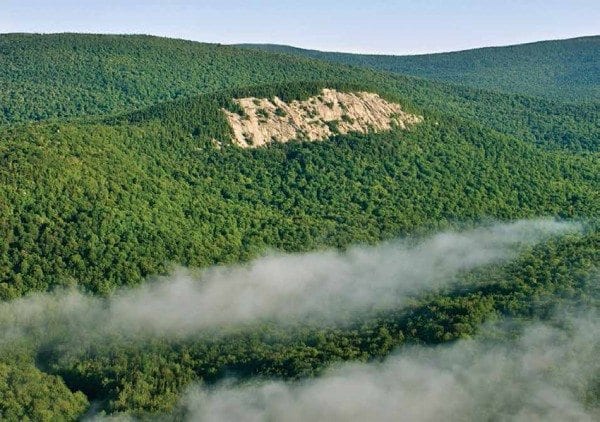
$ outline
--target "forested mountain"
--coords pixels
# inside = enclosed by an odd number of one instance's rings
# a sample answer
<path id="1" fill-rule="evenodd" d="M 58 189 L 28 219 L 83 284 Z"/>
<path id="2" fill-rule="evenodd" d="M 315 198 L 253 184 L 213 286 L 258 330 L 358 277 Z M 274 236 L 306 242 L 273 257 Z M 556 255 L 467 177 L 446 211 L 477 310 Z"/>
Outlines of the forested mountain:
<path id="1" fill-rule="evenodd" d="M 583 217 L 600 213 L 598 198 L 600 169 L 596 154 L 578 156 L 562 150 L 547 151 L 509 135 L 454 117 L 434 116 L 410 131 L 345 137 L 325 143 L 275 146 L 251 152 L 232 147 L 214 149 L 211 139 L 228 140 L 230 132 L 218 105 L 228 105 L 228 95 L 204 96 L 96 122 L 45 123 L 6 129 L 1 133 L 3 218 L 3 281 L 1 295 L 7 299 L 34 290 L 44 290 L 76 280 L 96 292 L 107 293 L 119 285 L 137 284 L 146 276 L 163 272 L 168 261 L 197 267 L 246 259 L 268 248 L 297 251 L 330 246 L 342 247 L 354 242 L 373 242 L 425 227 L 443 227 L 454 221 L 475 220 L 486 217 L 509 219 L 539 215 Z M 303 84 L 256 89 L 254 96 L 268 96 L 268 92 L 291 98 L 319 90 L 319 85 Z"/>
<path id="2" fill-rule="evenodd" d="M 0 413 L 6 419 L 76 419 L 89 411 L 182 417 L 172 413 L 186 388 L 195 381 L 213 385 L 224 379 L 298 379 L 317 375 L 335 362 L 376 360 L 405 345 L 431 345 L 476 335 L 481 324 L 501 318 L 544 319 L 558 306 L 597 304 L 597 263 L 600 258 L 600 132 L 598 103 L 573 104 L 521 95 L 500 93 L 279 54 L 144 36 L 52 35 L 0 35 L 0 62 L 7 71 L 0 74 L 3 113 L 0 128 L 0 319 Z M 412 297 L 405 307 L 366 312 L 364 318 L 340 325 L 280 324 L 270 321 L 196 332 L 191 335 L 151 336 L 140 341 L 117 330 L 73 299 L 72 291 L 98 301 L 101 312 L 112 311 L 110 297 L 126 295 L 121 288 L 142 289 L 156 276 L 170 274 L 178 265 L 200 270 L 215 265 L 239 264 L 271 252 L 342 251 L 356 244 L 375 244 L 400 237 L 414 243 L 439 230 L 457 229 L 485 223 L 540 217 L 576 221 L 579 229 L 520 250 L 515 259 L 459 272 L 453 285 Z M 245 150 L 230 142 L 231 131 L 222 109 L 236 110 L 235 97 L 279 98 L 288 101 L 316 96 L 325 88 L 373 92 L 424 118 L 409 129 L 339 135 L 320 142 L 295 141 Z M 580 386 L 590 407 L 598 407 L 597 387 Z M 79 327 L 82 315 L 99 327 L 90 333 Z M 151 312 L 160 315 L 162 304 L 150 301 Z"/>
<path id="3" fill-rule="evenodd" d="M 54 35 L 0 34 L 0 65 L 9 71 L 0 74 L 0 103 L 3 111 L 0 122 L 12 123 L 61 117 L 113 115 L 145 107 L 174 98 L 186 98 L 202 92 L 211 93 L 236 89 L 241 95 L 251 87 L 312 81 L 350 84 L 358 82 L 401 97 L 404 106 L 423 108 L 434 113 L 440 112 L 478 121 L 479 123 L 533 142 L 579 149 L 597 150 L 598 142 L 600 105 L 565 105 L 518 95 L 503 95 L 481 90 L 434 83 L 422 79 L 392 75 L 311 60 L 217 45 L 145 36 L 58 34 Z"/>
<path id="4" fill-rule="evenodd" d="M 335 76 L 336 68 L 328 64 L 243 50 L 227 46 L 147 36 L 90 35 L 74 34 L 35 35 L 30 34 L 0 34 L 0 67 L 5 70 L 0 74 L 0 100 L 1 108 L 0 122 L 13 122 L 60 117 L 96 114 L 112 114 L 150 105 L 165 100 L 190 96 L 200 93 L 277 82 L 320 79 Z"/>
<path id="5" fill-rule="evenodd" d="M 281 45 L 259 44 L 243 44 L 239 47 L 282 53 L 297 56 L 397 73 L 501 92 L 543 97 L 556 100 L 574 102 L 600 102 L 600 35 L 563 40 L 545 41 L 511 46 L 482 48 L 446 53 L 400 56 L 341 53 L 310 50 Z"/>

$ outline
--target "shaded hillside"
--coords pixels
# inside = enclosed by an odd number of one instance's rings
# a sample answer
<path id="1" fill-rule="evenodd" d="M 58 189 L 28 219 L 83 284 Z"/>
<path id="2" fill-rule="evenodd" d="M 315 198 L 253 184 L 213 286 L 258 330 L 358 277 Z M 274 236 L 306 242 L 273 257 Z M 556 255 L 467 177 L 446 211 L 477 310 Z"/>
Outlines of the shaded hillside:
<path id="1" fill-rule="evenodd" d="M 243 44 L 242 47 L 312 58 L 332 62 L 415 76 L 495 91 L 544 97 L 557 100 L 577 102 L 589 102 L 600 101 L 600 36 L 548 41 L 501 47 L 482 48 L 448 53 L 402 56 L 355 54 L 309 50 L 280 45 Z"/>

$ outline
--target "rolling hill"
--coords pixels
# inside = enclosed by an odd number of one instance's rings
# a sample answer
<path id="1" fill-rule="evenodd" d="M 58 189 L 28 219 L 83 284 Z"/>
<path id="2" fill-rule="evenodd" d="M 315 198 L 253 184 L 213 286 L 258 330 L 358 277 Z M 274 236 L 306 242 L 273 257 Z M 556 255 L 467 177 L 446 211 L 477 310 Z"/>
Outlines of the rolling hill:
<path id="1" fill-rule="evenodd" d="M 501 92 L 543 97 L 555 100 L 574 102 L 600 102 L 600 81 L 599 77 L 600 59 L 600 36 L 586 37 L 562 40 L 546 41 L 510 46 L 481 48 L 447 53 L 401 56 L 356 54 L 316 51 L 281 45 L 257 44 L 243 44 L 238 46 L 245 48 L 256 49 L 331 62 L 409 75 L 461 85 Z"/>
<path id="2" fill-rule="evenodd" d="M 407 131 L 341 135 L 335 141 L 306 144 L 294 143 L 249 151 L 226 145 L 231 133 L 221 107 L 231 107 L 230 93 L 163 104 L 147 110 L 94 122 L 53 122 L 11 127 L 0 132 L 2 169 L 0 175 L 3 202 L 2 298 L 12 298 L 33 290 L 44 290 L 76 280 L 96 292 L 107 293 L 118 286 L 136 284 L 146 277 L 164 271 L 167 261 L 201 267 L 216 263 L 233 262 L 255 256 L 267 248 L 298 251 L 330 246 L 342 247 L 354 242 L 373 242 L 426 227 L 438 227 L 453 222 L 493 217 L 507 219 L 539 215 L 583 217 L 600 213 L 598 153 L 581 155 L 561 150 L 547 150 L 473 122 L 439 114 L 433 118 L 423 111 L 424 121 Z M 270 98 L 267 92 L 294 99 L 321 90 L 321 84 L 289 85 L 253 90 L 254 96 Z M 213 146 L 213 139 L 226 144 L 220 149 Z"/>
<path id="3" fill-rule="evenodd" d="M 89 411 L 152 417 L 182 418 L 176 410 L 182 394 L 193 382 L 215 385 L 226 379 L 254 380 L 268 378 L 295 380 L 318 375 L 335 362 L 378 360 L 407 345 L 435 345 L 476 335 L 483 324 L 505 317 L 515 320 L 546 319 L 556 306 L 597 304 L 596 270 L 600 257 L 600 132 L 598 103 L 576 104 L 462 86 L 282 54 L 145 36 L 59 35 L 0 34 L 0 62 L 8 71 L 1 74 L 0 178 L 0 352 L 0 415 L 10 419 L 78 419 Z M 236 272 L 240 265 L 271 251 L 294 253 L 334 249 L 336 254 L 356 244 L 373 245 L 401 237 L 409 246 L 438 231 L 537 217 L 578 221 L 578 231 L 525 247 L 511 260 L 457 273 L 455 284 L 412 297 L 405 307 L 371 311 L 347 324 L 282 324 L 269 320 L 198 332 L 138 338 L 147 326 L 133 333 L 116 330 L 95 311 L 113 312 L 112 299 L 147 290 L 157 276 L 169 275 L 179 266 Z M 384 116 L 392 121 L 407 112 L 411 125 L 370 125 L 358 121 L 361 130 L 340 130 L 356 122 L 355 103 L 334 104 L 326 94 L 334 92 L 342 99 L 374 99 L 392 111 Z M 250 148 L 236 136 L 230 116 L 243 123 L 245 118 L 262 134 L 267 123 L 286 121 L 297 130 L 290 139 Z M 324 138 L 312 139 L 301 131 L 309 124 L 327 127 Z M 591 407 L 596 406 L 594 387 L 580 386 Z M 149 300 L 150 313 L 162 318 L 161 302 Z M 99 301 L 96 309 L 78 303 L 74 296 Z M 87 335 L 82 315 L 96 328 Z M 176 305 L 189 300 L 181 294 Z"/>
<path id="4" fill-rule="evenodd" d="M 474 120 L 489 127 L 535 143 L 581 150 L 597 150 L 598 146 L 600 104 L 570 105 L 518 95 L 497 94 L 482 90 L 431 82 L 423 79 L 389 74 L 313 60 L 225 46 L 147 36 L 85 35 L 77 34 L 34 35 L 29 34 L 2 34 L 0 38 L 0 66 L 8 70 L 0 75 L 0 124 L 20 123 L 47 119 L 114 115 L 153 106 L 154 104 L 179 98 L 183 100 L 198 94 L 236 90 L 240 93 L 247 88 L 311 81 L 352 84 L 357 82 L 400 97 L 408 110 L 415 107 L 437 113 L 452 114 L 459 118 Z"/>

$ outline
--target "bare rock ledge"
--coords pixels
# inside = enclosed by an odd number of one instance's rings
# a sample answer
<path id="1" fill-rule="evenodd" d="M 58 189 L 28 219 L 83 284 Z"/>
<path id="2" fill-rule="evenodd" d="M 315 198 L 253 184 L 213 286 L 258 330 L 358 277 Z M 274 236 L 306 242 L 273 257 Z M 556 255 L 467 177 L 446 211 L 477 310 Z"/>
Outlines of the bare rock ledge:
<path id="1" fill-rule="evenodd" d="M 388 102 L 375 93 L 363 92 L 346 93 L 324 88 L 321 94 L 303 101 L 294 101 L 287 103 L 276 97 L 270 99 L 249 97 L 233 100 L 243 109 L 243 115 L 223 109 L 233 132 L 233 143 L 245 148 L 259 147 L 272 142 L 285 142 L 296 139 L 311 141 L 324 140 L 336 134 L 377 132 L 390 130 L 394 127 L 405 129 L 422 121 L 424 117 L 403 112 L 399 104 Z"/>

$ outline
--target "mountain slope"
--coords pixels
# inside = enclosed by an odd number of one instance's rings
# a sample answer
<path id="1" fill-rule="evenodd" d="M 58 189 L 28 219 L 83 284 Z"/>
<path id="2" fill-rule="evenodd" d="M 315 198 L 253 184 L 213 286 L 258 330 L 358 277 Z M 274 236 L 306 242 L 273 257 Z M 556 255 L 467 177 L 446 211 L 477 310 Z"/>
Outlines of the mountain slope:
<path id="1" fill-rule="evenodd" d="M 379 360 L 405 345 L 433 345 L 476 335 L 482 324 L 504 317 L 515 319 L 546 318 L 557 305 L 597 303 L 597 264 L 600 259 L 600 146 L 598 104 L 578 105 L 482 90 L 264 52 L 141 36 L 2 35 L 2 59 L 11 71 L 0 73 L 4 125 L 0 125 L 0 300 L 0 396 L 0 418 L 76 420 L 101 412 L 184 419 L 183 415 L 169 414 L 191 383 L 213 385 L 223 380 L 300 379 L 320 374 L 335 362 Z M 457 275 L 456 284 L 412 296 L 405 307 L 369 311 L 346 325 L 297 323 L 281 325 L 271 320 L 190 332 L 174 328 L 166 335 L 146 335 L 147 322 L 166 319 L 171 310 L 159 301 L 137 299 L 133 308 L 123 301 L 120 310 L 143 311 L 140 320 L 117 319 L 119 298 L 154 287 L 154 279 L 182 264 L 194 271 L 215 264 L 242 263 L 272 250 L 293 252 L 335 249 L 331 256 L 354 244 L 373 244 L 405 235 L 407 244 L 418 243 L 422 236 L 441 229 L 540 216 L 583 221 L 580 231 L 525 247 L 515 261 L 490 265 Z M 254 97 L 262 105 L 276 96 L 289 103 L 317 96 L 326 88 L 346 93 L 367 92 L 375 94 L 424 119 L 407 130 L 338 134 L 319 142 L 306 142 L 306 137 L 256 148 L 236 147 L 224 109 L 242 115 L 238 98 Z M 205 317 L 198 304 L 167 282 L 166 288 L 177 297 L 174 306 Z M 597 406 L 596 386 L 576 385 L 591 407 Z M 248 276 L 250 293 L 255 286 Z"/>
<path id="2" fill-rule="evenodd" d="M 45 122 L 0 128 L 0 236 L 0 295 L 5 299 L 65 287 L 107 296 L 119 287 L 136 285 L 179 264 L 194 267 L 247 260 L 268 250 L 301 251 L 376 242 L 405 234 L 411 236 L 492 218 L 504 220 L 541 215 L 585 219 L 600 216 L 600 161 L 597 153 L 579 154 L 560 149 L 548 150 L 465 119 L 425 113 L 423 122 L 408 130 L 341 136 L 322 142 L 294 142 L 247 150 L 225 143 L 217 149 L 211 140 L 232 136 L 220 107 L 231 105 L 231 92 L 221 97 L 210 95 L 157 105 L 149 109 L 99 121 Z M 543 315 L 562 301 L 595 300 L 588 291 L 600 248 L 598 227 L 591 224 L 583 232 L 528 249 L 515 263 L 463 276 L 464 287 L 445 290 L 412 301 L 409 307 L 368 316 L 348 326 L 291 326 L 266 323 L 230 330 L 221 336 L 202 331 L 180 339 L 159 338 L 138 342 L 118 334 L 89 343 L 71 337 L 72 314 L 66 325 L 42 312 L 41 336 L 32 331 L 31 342 L 1 343 L 0 361 L 23 363 L 12 367 L 19 387 L 31 396 L 52 383 L 64 406 L 40 400 L 23 412 L 18 401 L 7 408 L 33 417 L 40 412 L 60 418 L 82 413 L 87 400 L 103 412 L 131 412 L 140 416 L 169 412 L 190 382 L 216 383 L 225 378 L 273 377 L 291 379 L 316 375 L 333 363 L 346 360 L 380 359 L 404 344 L 435 344 L 474 335 L 482 323 L 503 315 L 517 318 Z M 291 85 L 243 90 L 246 96 L 300 98 L 322 86 Z M 0 310 L 0 327 L 12 327 L 16 307 L 33 299 L 38 310 L 48 296 L 35 296 L 21 301 L 4 302 Z M 24 382 L 40 378 L 40 371 L 50 375 L 43 383 Z"/>
<path id="3" fill-rule="evenodd" d="M 220 149 L 213 147 L 213 140 L 225 141 L 232 136 L 220 104 L 227 106 L 227 97 L 208 96 L 156 106 L 149 110 L 99 122 L 43 123 L 0 130 L 0 187 L 2 194 L 2 245 L 0 294 L 6 299 L 34 290 L 44 290 L 76 280 L 93 291 L 107 293 L 117 286 L 140 283 L 146 276 L 164 271 L 169 261 L 197 267 L 249 258 L 267 248 L 295 251 L 330 246 L 344 246 L 354 242 L 372 242 L 420 229 L 428 229 L 453 222 L 491 217 L 510 219 L 537 215 L 588 216 L 600 214 L 598 153 L 579 156 L 562 150 L 548 151 L 464 119 L 424 114 L 424 121 L 410 129 L 378 134 L 350 135 L 311 145 L 294 143 L 249 151 L 226 145 Z M 270 92 L 291 98 L 309 90 L 320 91 L 318 84 L 269 88 Z M 262 98 L 265 88 L 250 91 Z"/>
<path id="4" fill-rule="evenodd" d="M 150 105 L 160 101 L 231 88 L 298 80 L 312 80 L 334 75 L 331 65 L 287 57 L 279 57 L 260 52 L 252 52 L 226 46 L 148 36 L 139 36 L 68 34 L 37 35 L 32 34 L 0 34 L 0 67 L 4 70 L 0 75 L 0 123 L 6 123 L 59 117 L 112 114 Z"/>
<path id="5" fill-rule="evenodd" d="M 125 36 L 72 34 L 40 35 L 9 34 L 0 36 L 0 65 L 9 71 L 0 74 L 0 123 L 14 123 L 64 117 L 113 115 L 150 106 L 169 99 L 190 97 L 201 93 L 243 89 L 306 81 L 327 81 L 349 85 L 359 83 L 400 98 L 409 111 L 413 106 L 431 113 L 441 112 L 472 120 L 504 133 L 511 134 L 534 143 L 580 150 L 600 149 L 599 104 L 585 106 L 567 105 L 515 95 L 496 94 L 485 91 L 447 85 L 414 78 L 283 55 L 217 45 L 145 36 Z"/>
<path id="6" fill-rule="evenodd" d="M 332 62 L 415 76 L 478 88 L 482 88 L 502 92 L 544 97 L 551 99 L 576 102 L 600 101 L 600 36 L 594 36 L 563 40 L 547 41 L 511 46 L 483 48 L 446 53 L 405 56 L 375 55 L 341 53 L 302 49 L 288 46 L 263 44 L 243 44 L 238 46 L 305 57 Z"/>

